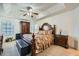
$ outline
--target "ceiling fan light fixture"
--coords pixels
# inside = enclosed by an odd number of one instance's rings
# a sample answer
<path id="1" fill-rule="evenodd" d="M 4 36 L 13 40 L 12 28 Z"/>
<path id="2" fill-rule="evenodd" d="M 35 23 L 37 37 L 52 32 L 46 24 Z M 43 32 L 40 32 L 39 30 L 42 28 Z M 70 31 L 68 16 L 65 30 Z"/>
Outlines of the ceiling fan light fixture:
<path id="1" fill-rule="evenodd" d="M 31 13 L 27 13 L 28 17 L 30 14 Z"/>
<path id="2" fill-rule="evenodd" d="M 28 7 L 26 8 L 28 11 L 32 11 L 32 7 Z"/>
<path id="3" fill-rule="evenodd" d="M 34 10 L 30 9 L 29 11 L 32 12 Z"/>
<path id="4" fill-rule="evenodd" d="M 33 12 L 33 11 L 32 7 L 28 6 L 27 8 L 26 6 L 26 10 L 19 10 L 24 12 L 26 13 L 22 16 L 27 16 L 25 15 L 30 16 L 38 15 L 38 13 Z"/>
<path id="5" fill-rule="evenodd" d="M 33 14 L 30 12 L 28 12 L 27 15 L 30 16 Z"/>

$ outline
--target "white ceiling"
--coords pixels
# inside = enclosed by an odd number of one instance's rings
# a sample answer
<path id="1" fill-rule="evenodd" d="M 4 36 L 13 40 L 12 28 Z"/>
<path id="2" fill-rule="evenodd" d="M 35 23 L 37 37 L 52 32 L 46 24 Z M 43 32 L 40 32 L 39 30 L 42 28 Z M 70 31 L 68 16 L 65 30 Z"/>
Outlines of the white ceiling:
<path id="1" fill-rule="evenodd" d="M 33 9 L 33 11 L 39 13 L 38 17 L 37 15 L 36 18 L 38 20 L 43 19 L 50 16 L 54 16 L 60 13 L 61 13 L 72 10 L 78 7 L 79 5 L 78 3 L 69 3 L 71 4 L 67 3 L 63 4 L 65 3 L 11 3 L 7 4 L 9 3 L 3 3 L 5 4 L 0 3 L 0 16 L 6 17 L 4 16 L 13 18 L 22 19 L 23 18 L 28 19 L 28 17 L 23 17 L 23 12 L 20 12 L 20 10 L 26 8 L 27 6 L 31 6 Z"/>

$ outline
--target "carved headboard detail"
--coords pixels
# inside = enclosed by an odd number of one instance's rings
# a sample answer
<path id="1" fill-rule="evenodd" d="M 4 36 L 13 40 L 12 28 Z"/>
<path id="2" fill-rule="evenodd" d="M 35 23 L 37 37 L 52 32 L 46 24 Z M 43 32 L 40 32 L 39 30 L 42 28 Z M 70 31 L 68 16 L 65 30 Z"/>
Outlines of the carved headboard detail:
<path id="1" fill-rule="evenodd" d="M 45 27 L 48 27 L 48 30 L 52 29 L 52 26 L 50 24 L 46 23 L 44 23 L 39 30 L 44 30 Z"/>
<path id="2" fill-rule="evenodd" d="M 47 23 L 44 23 L 40 28 L 39 26 L 39 30 L 52 30 L 52 34 L 54 34 L 55 36 L 56 32 L 56 25 L 55 25 L 52 27 L 53 26 Z"/>

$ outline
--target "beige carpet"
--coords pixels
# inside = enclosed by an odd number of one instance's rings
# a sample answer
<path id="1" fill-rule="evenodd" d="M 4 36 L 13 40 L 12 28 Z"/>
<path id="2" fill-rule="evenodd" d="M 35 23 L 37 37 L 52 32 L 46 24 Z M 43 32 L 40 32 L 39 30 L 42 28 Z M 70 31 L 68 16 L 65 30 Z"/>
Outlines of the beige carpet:
<path id="1" fill-rule="evenodd" d="M 71 49 L 73 48 L 66 49 L 60 46 L 52 45 L 52 46 L 48 48 L 42 52 L 36 55 L 39 56 L 79 56 L 79 50 Z"/>
<path id="2" fill-rule="evenodd" d="M 13 42 L 4 42 L 3 45 L 3 50 L 4 48 L 2 56 L 19 56 L 19 55 L 16 45 L 16 41 L 11 41 Z"/>
<path id="3" fill-rule="evenodd" d="M 20 56 L 16 46 L 16 41 L 11 41 L 13 42 L 4 42 L 3 47 L 4 51 L 3 49 L 3 52 L 2 56 Z M 25 56 L 30 56 L 31 54 L 30 53 Z"/>

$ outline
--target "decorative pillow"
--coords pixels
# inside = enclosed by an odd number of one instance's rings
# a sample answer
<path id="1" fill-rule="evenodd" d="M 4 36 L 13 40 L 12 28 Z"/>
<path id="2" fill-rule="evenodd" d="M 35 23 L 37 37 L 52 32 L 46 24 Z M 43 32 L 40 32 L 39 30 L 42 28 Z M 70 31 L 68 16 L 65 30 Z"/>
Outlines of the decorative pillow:
<path id="1" fill-rule="evenodd" d="M 45 35 L 48 35 L 48 31 L 45 31 Z"/>
<path id="2" fill-rule="evenodd" d="M 39 34 L 43 35 L 44 33 L 45 35 L 45 31 L 41 30 L 40 29 Z"/>

